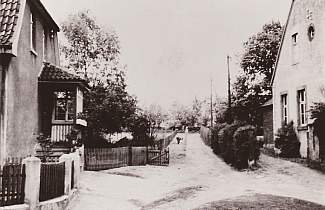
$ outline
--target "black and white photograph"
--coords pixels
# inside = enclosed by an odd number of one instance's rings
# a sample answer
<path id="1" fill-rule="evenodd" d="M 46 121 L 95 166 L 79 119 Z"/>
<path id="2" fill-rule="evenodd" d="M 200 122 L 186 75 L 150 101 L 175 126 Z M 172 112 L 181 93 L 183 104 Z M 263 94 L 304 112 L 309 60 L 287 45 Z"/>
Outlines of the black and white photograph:
<path id="1" fill-rule="evenodd" d="M 325 210 L 325 0 L 59 0 L 0 0 L 0 210 Z"/>

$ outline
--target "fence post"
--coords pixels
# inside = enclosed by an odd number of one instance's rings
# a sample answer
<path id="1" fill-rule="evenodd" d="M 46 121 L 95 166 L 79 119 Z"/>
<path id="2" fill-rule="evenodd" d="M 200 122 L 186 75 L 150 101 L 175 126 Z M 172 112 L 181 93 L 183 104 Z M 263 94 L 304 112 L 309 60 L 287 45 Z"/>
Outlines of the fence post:
<path id="1" fill-rule="evenodd" d="M 128 149 L 128 159 L 129 157 L 128 164 L 130 166 L 132 166 L 132 146 L 129 146 Z"/>
<path id="2" fill-rule="evenodd" d="M 35 157 L 29 157 L 25 159 L 22 162 L 25 166 L 26 179 L 25 180 L 25 203 L 27 203 L 28 204 L 30 209 L 36 209 L 37 206 L 39 202 L 40 181 L 41 160 L 39 158 Z"/>
<path id="3" fill-rule="evenodd" d="M 81 159 L 79 155 L 79 152 L 78 151 L 72 154 L 73 155 L 74 165 L 74 184 L 75 188 L 79 189 L 80 172 L 81 170 L 80 163 Z"/>
<path id="4" fill-rule="evenodd" d="M 72 161 L 72 157 L 68 154 L 63 154 L 59 159 L 60 162 L 65 162 L 65 173 L 64 190 L 64 194 L 68 196 L 71 190 L 71 173 Z"/>
<path id="5" fill-rule="evenodd" d="M 80 158 L 79 164 L 80 166 L 80 171 L 84 171 L 85 159 L 85 151 L 84 144 L 82 147 L 78 148 L 77 152 L 78 151 L 77 155 L 78 154 Z"/>
<path id="6" fill-rule="evenodd" d="M 144 164 L 148 164 L 149 160 L 149 149 L 147 144 L 146 149 L 146 163 Z"/>

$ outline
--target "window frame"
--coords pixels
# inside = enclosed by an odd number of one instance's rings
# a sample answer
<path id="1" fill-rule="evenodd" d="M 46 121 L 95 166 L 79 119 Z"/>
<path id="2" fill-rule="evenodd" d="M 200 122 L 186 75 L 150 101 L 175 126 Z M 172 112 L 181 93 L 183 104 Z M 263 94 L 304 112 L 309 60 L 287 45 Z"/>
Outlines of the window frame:
<path id="1" fill-rule="evenodd" d="M 288 94 L 286 93 L 282 93 L 280 97 L 281 109 L 281 123 L 285 125 L 288 125 L 289 121 L 288 116 Z"/>
<path id="2" fill-rule="evenodd" d="M 54 90 L 53 93 L 53 106 L 52 119 L 52 123 L 55 124 L 73 124 L 76 119 L 76 94 L 74 90 L 70 90 L 69 89 L 65 90 Z M 66 99 L 65 106 L 65 118 L 64 120 L 60 119 L 56 119 L 57 101 L 57 97 L 56 92 L 65 92 L 66 94 L 65 101 Z M 72 112 L 69 113 L 69 109 L 67 101 L 70 99 L 67 99 L 68 94 L 67 94 L 69 91 L 72 97 L 71 100 L 73 105 L 73 109 Z M 69 119 L 69 114 L 73 116 L 72 119 Z"/>
<path id="3" fill-rule="evenodd" d="M 291 38 L 292 36 L 292 45 L 295 46 L 298 44 L 298 32 L 297 31 L 296 33 L 292 34 Z"/>
<path id="4" fill-rule="evenodd" d="M 307 110 L 307 99 L 306 88 L 301 88 L 297 90 L 297 97 L 298 115 L 298 126 L 300 127 L 304 127 L 308 125 Z M 301 94 L 302 93 L 304 94 Z M 302 96 L 304 97 L 301 97 Z"/>
<path id="5" fill-rule="evenodd" d="M 35 16 L 32 11 L 30 15 L 30 47 L 32 52 L 36 55 L 37 55 L 36 51 L 37 45 L 37 36 L 36 38 L 37 34 L 37 29 Z"/>
<path id="6" fill-rule="evenodd" d="M 309 26 L 307 30 L 308 38 L 310 42 L 313 41 L 314 37 L 315 39 L 315 28 L 313 24 L 309 25 Z"/>

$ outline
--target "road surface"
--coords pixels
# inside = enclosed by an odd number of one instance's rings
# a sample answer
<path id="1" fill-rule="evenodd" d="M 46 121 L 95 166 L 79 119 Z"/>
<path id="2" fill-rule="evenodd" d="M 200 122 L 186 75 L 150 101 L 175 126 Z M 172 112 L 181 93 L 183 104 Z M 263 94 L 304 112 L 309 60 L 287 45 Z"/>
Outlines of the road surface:
<path id="1" fill-rule="evenodd" d="M 166 167 L 153 166 L 127 167 L 104 171 L 96 172 L 83 172 L 81 179 L 81 187 L 79 197 L 72 202 L 69 208 L 77 210 L 104 209 L 121 210 L 150 209 L 176 209 L 178 210 L 198 208 L 215 201 L 233 198 L 239 196 L 251 196 L 263 194 L 269 194 L 281 196 L 292 197 L 325 205 L 325 175 L 298 164 L 262 155 L 260 160 L 261 168 L 255 171 L 245 171 L 239 172 L 233 169 L 226 164 L 219 158 L 213 154 L 212 150 L 201 142 L 199 134 L 177 134 L 184 139 L 179 145 L 174 139 L 170 146 L 170 166 Z"/>

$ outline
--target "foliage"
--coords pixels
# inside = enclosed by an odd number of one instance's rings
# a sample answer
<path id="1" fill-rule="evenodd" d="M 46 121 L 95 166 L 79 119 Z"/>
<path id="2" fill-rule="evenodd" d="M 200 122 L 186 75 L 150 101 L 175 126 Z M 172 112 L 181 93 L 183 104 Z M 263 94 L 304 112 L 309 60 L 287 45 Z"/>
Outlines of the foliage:
<path id="1" fill-rule="evenodd" d="M 315 119 L 314 124 L 314 131 L 317 136 L 320 137 L 320 138 L 325 136 L 325 131 L 323 128 L 323 127 L 325 123 L 325 103 L 320 102 L 318 103 L 314 103 L 310 110 L 311 114 L 311 118 Z"/>
<path id="2" fill-rule="evenodd" d="M 257 141 L 256 136 L 256 131 L 255 127 L 248 125 L 247 126 L 243 126 L 238 128 L 234 134 L 234 142 L 233 146 L 234 156 L 234 166 L 239 169 L 247 168 L 248 166 L 248 161 L 254 161 L 255 165 L 257 163 L 255 162 L 259 159 L 260 151 L 260 146 Z"/>
<path id="3" fill-rule="evenodd" d="M 297 135 L 292 121 L 287 125 L 282 125 L 282 126 L 277 132 L 275 142 L 275 147 L 279 149 L 280 149 L 280 155 L 281 157 L 292 158 L 300 157 L 300 143 L 297 137 Z"/>
<path id="4" fill-rule="evenodd" d="M 166 120 L 167 116 L 167 114 L 165 114 L 162 108 L 159 104 L 152 104 L 145 110 L 145 114 L 147 119 L 149 123 L 150 132 L 150 136 L 152 139 L 155 135 L 158 129 L 160 129 L 161 124 Z"/>
<path id="5" fill-rule="evenodd" d="M 187 106 L 181 105 L 176 102 L 172 105 L 172 107 L 170 111 L 170 118 L 176 125 L 189 126 L 196 126 L 201 123 L 202 123 L 203 115 L 202 117 L 203 107 L 205 102 L 195 98 L 189 106 Z"/>
<path id="6" fill-rule="evenodd" d="M 138 114 L 133 117 L 132 116 L 132 121 L 130 124 L 129 128 L 132 133 L 133 137 L 133 140 L 139 144 L 145 145 L 149 145 L 153 144 L 153 141 L 154 139 L 150 132 L 150 126 L 151 126 L 149 117 L 146 115 L 142 113 L 138 113 Z"/>
<path id="7" fill-rule="evenodd" d="M 80 133 L 80 130 L 74 127 L 73 127 L 70 133 L 66 136 L 68 140 L 68 141 L 70 144 L 69 146 L 74 150 L 78 147 L 82 146 L 82 141 Z"/>
<path id="8" fill-rule="evenodd" d="M 117 35 L 112 31 L 103 30 L 101 26 L 97 24 L 95 18 L 90 15 L 89 11 L 82 11 L 75 14 L 69 16 L 69 17 L 62 25 L 62 30 L 68 41 L 61 47 L 65 60 L 68 60 L 67 67 L 72 71 L 83 77 L 88 78 L 91 84 L 96 84 L 100 82 L 104 83 L 108 80 L 112 80 L 112 76 L 116 78 L 114 75 L 118 74 L 122 71 L 119 62 L 119 56 L 120 50 L 119 41 Z"/>
<path id="9" fill-rule="evenodd" d="M 220 130 L 218 134 L 218 144 L 220 152 L 220 156 L 223 158 L 226 163 L 231 164 L 234 162 L 234 152 L 233 143 L 234 139 L 233 137 L 235 132 L 241 125 L 240 123 L 236 122 L 232 124 L 227 124 L 221 129 Z"/>
<path id="10" fill-rule="evenodd" d="M 228 125 L 227 123 L 219 123 L 217 122 L 211 130 L 212 134 L 212 139 L 211 146 L 213 150 L 214 153 L 218 155 L 219 153 L 220 155 L 221 151 L 219 143 L 219 137 L 218 135 L 221 129 L 222 129 Z"/>
<path id="11" fill-rule="evenodd" d="M 95 86 L 91 87 L 89 92 L 87 92 L 84 98 L 84 118 L 87 120 L 88 124 L 87 128 L 91 129 L 91 136 L 96 135 L 100 136 L 105 133 L 111 134 L 117 132 L 122 132 L 123 128 L 127 128 L 130 121 L 134 114 L 136 110 L 136 99 L 130 96 L 126 91 L 125 87 L 122 87 L 114 85 L 110 85 L 106 86 L 100 83 Z"/>
<path id="12" fill-rule="evenodd" d="M 40 157 L 42 162 L 47 162 L 48 160 L 48 159 L 53 152 L 52 151 L 53 144 L 50 137 L 45 135 L 42 133 L 40 133 L 36 138 L 38 142 L 39 146 L 40 144 L 42 156 Z"/>
<path id="13" fill-rule="evenodd" d="M 119 59 L 120 49 L 118 38 L 114 31 L 108 31 L 103 29 L 90 14 L 89 11 L 82 11 L 70 16 L 62 25 L 62 30 L 67 40 L 61 48 L 64 56 L 67 61 L 66 66 L 73 72 L 87 79 L 89 84 L 89 90 L 84 95 L 84 111 L 82 116 L 88 123 L 86 134 L 88 139 L 87 145 L 98 145 L 107 146 L 108 143 L 104 137 L 107 134 L 118 133 L 127 130 L 133 130 L 137 139 L 141 130 L 147 130 L 146 123 L 140 123 L 143 128 L 139 128 L 135 128 L 134 123 L 136 121 L 143 120 L 142 116 L 137 114 L 137 100 L 127 92 L 127 86 L 125 80 L 125 70 L 120 63 Z"/>
<path id="14" fill-rule="evenodd" d="M 275 67 L 277 55 L 282 35 L 282 26 L 278 21 L 263 25 L 263 30 L 255 35 L 251 36 L 244 44 L 244 52 L 240 62 L 240 65 L 243 71 L 240 74 L 233 85 L 233 112 L 235 119 L 245 121 L 249 124 L 260 125 L 261 121 L 260 113 L 258 111 L 258 107 L 259 107 L 272 97 L 270 82 Z"/>

